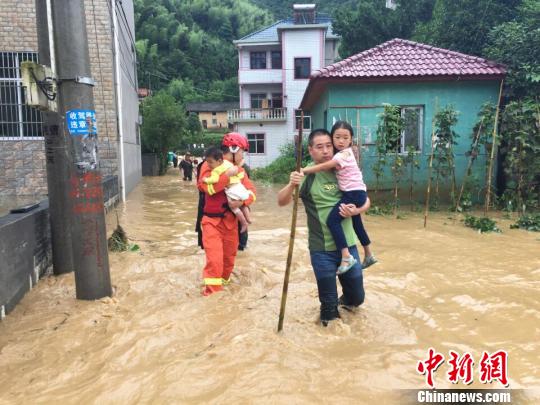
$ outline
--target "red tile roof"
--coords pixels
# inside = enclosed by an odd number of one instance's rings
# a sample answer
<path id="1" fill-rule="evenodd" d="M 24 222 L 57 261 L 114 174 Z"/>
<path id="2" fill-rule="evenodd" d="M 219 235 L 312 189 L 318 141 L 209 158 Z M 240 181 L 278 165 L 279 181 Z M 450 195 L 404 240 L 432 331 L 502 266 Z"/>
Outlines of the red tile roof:
<path id="1" fill-rule="evenodd" d="M 437 76 L 479 76 L 503 76 L 506 72 L 504 66 L 488 60 L 403 39 L 393 39 L 375 47 L 328 66 L 313 73 L 310 78 L 353 78 L 357 79 L 366 78 L 426 78 Z"/>

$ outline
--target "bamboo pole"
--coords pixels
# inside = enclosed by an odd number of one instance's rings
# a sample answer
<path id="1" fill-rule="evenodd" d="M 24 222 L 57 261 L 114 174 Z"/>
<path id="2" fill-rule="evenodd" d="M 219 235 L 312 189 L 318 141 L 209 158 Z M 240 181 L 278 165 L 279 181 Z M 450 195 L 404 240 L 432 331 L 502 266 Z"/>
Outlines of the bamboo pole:
<path id="1" fill-rule="evenodd" d="M 484 212 L 484 216 L 486 216 L 489 209 L 491 193 L 491 184 L 492 178 L 493 164 L 495 153 L 497 137 L 498 119 L 500 109 L 500 105 L 502 94 L 504 79 L 502 79 L 500 85 L 499 95 L 496 110 L 494 123 L 493 128 L 493 132 L 491 153 L 488 172 L 488 177 L 486 187 L 486 194 Z"/>
<path id="2" fill-rule="evenodd" d="M 294 191 L 293 204 L 293 208 L 291 226 L 289 246 L 283 285 L 279 318 L 278 325 L 278 333 L 283 329 L 283 325 L 288 289 L 291 265 L 294 245 L 297 216 L 299 192 L 299 186 L 296 184 Z M 302 159 L 302 146 L 303 124 L 304 114 L 302 110 L 301 115 L 297 144 L 296 167 L 296 171 L 300 172 Z"/>
<path id="3" fill-rule="evenodd" d="M 473 141 L 473 145 L 466 170 L 457 200 L 455 206 L 455 211 L 457 211 L 463 194 L 465 185 L 469 175 L 470 175 L 470 171 L 472 166 L 472 162 L 474 158 L 474 154 L 476 150 L 478 143 L 483 124 L 483 116 L 478 129 L 478 130 Z"/>
<path id="4" fill-rule="evenodd" d="M 437 113 L 438 107 L 437 98 L 435 104 L 434 114 L 432 120 L 432 125 L 431 148 L 431 152 L 429 164 L 428 175 L 428 184 L 426 194 L 426 198 L 424 218 L 424 229 L 427 225 L 427 219 L 429 210 L 429 206 L 431 186 L 432 169 L 434 152 L 435 140 L 435 117 Z"/>

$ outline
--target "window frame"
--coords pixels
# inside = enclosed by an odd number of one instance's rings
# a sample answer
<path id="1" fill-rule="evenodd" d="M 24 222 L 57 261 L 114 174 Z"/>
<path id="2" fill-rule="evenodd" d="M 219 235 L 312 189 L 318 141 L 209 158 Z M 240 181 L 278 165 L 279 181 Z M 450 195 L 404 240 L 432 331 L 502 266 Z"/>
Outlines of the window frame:
<path id="1" fill-rule="evenodd" d="M 250 69 L 253 70 L 263 70 L 267 69 L 267 52 L 265 51 L 250 51 Z M 264 63 L 264 67 L 254 67 L 254 62 L 258 62 L 262 62 Z M 259 54 L 257 59 L 255 59 L 255 54 Z M 264 55 L 264 58 L 261 56 Z"/>
<path id="2" fill-rule="evenodd" d="M 306 119 L 309 120 L 309 126 L 303 126 L 303 131 L 307 130 L 311 132 L 312 126 L 311 114 L 310 111 L 304 111 L 304 124 L 306 123 Z M 299 130 L 299 126 L 298 124 L 300 120 L 301 115 L 302 114 L 298 112 L 302 110 L 295 109 L 294 112 L 294 122 L 295 130 Z"/>
<path id="3" fill-rule="evenodd" d="M 0 127 L 6 125 L 8 135 L 2 135 L 0 131 L 0 141 L 22 141 L 43 140 L 43 120 L 41 111 L 35 108 L 26 105 L 20 65 L 23 60 L 29 60 L 38 63 L 38 52 L 28 51 L 19 52 L 15 51 L 0 51 L 0 93 L 4 98 L 9 92 L 13 91 L 13 101 L 9 98 L 0 105 Z M 24 135 L 29 131 L 40 135 Z M 10 127 L 17 129 L 11 134 Z M 16 121 L 7 120 L 8 116 Z"/>
<path id="4" fill-rule="evenodd" d="M 250 93 L 250 109 L 262 109 L 263 101 L 267 99 L 267 94 L 265 93 Z M 252 102 L 256 100 L 261 102 L 259 107 L 254 107 Z M 262 98 L 258 97 L 259 98 L 254 99 L 254 96 L 262 96 Z"/>
<path id="5" fill-rule="evenodd" d="M 283 65 L 282 52 L 281 50 L 278 51 L 276 50 L 272 51 L 271 52 L 271 69 L 275 69 L 279 70 L 283 69 Z M 275 66 L 274 63 L 275 61 L 274 56 L 275 54 L 279 54 L 279 66 Z"/>
<path id="6" fill-rule="evenodd" d="M 415 153 L 422 153 L 423 149 L 424 127 L 424 112 L 425 110 L 424 105 L 400 105 L 400 112 L 401 116 L 404 120 L 406 110 L 419 110 L 418 119 L 418 124 L 417 143 L 418 147 L 415 151 Z M 401 131 L 400 146 L 400 154 L 407 154 L 407 149 L 405 143 L 405 128 Z"/>
<path id="7" fill-rule="evenodd" d="M 297 80 L 308 80 L 311 74 L 311 57 L 295 57 L 294 60 L 294 79 Z M 303 77 L 304 76 L 301 77 L 297 75 L 297 69 L 302 67 L 298 66 L 297 65 L 297 61 L 301 61 L 299 60 L 307 60 L 308 62 L 307 76 Z"/>
<path id="8" fill-rule="evenodd" d="M 271 108 L 283 108 L 283 95 L 280 91 L 280 93 L 272 93 L 271 96 Z M 273 104 L 275 104 L 275 100 L 279 100 L 281 102 L 281 106 L 277 107 Z"/>
<path id="9" fill-rule="evenodd" d="M 249 148 L 248 149 L 248 153 L 251 155 L 265 155 L 266 153 L 266 133 L 262 132 L 255 132 L 251 133 L 246 133 Z M 258 151 L 258 146 L 260 141 L 262 141 L 263 149 L 262 153 Z M 255 146 L 255 151 L 251 151 L 251 147 L 253 143 Z M 250 137 L 252 137 L 255 136 L 255 139 L 250 139 Z"/>

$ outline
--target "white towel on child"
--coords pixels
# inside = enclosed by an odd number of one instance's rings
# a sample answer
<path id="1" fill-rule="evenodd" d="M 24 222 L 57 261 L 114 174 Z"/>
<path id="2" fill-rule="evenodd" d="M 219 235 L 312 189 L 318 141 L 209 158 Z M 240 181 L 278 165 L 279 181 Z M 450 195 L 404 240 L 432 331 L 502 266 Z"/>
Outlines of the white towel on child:
<path id="1" fill-rule="evenodd" d="M 231 185 L 227 188 L 225 190 L 226 195 L 231 199 L 234 200 L 244 201 L 248 199 L 250 195 L 250 193 L 242 183 L 236 183 Z"/>

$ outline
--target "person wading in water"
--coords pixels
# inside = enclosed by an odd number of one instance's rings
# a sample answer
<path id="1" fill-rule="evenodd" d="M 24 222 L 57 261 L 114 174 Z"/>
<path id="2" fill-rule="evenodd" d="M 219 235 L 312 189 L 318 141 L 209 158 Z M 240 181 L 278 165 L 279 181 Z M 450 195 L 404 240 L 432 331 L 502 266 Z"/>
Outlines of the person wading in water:
<path id="1" fill-rule="evenodd" d="M 225 173 L 221 174 L 217 183 L 213 184 L 207 184 L 201 180 L 211 175 L 212 170 L 206 161 L 201 166 L 198 176 L 198 189 L 204 193 L 204 205 L 200 225 L 202 233 L 202 243 L 206 256 L 206 264 L 203 270 L 203 280 L 204 284 L 203 295 L 207 296 L 222 290 L 224 285 L 229 283 L 239 245 L 238 222 L 236 216 L 231 212 L 224 189 L 229 185 L 229 176 Z M 248 149 L 247 139 L 239 133 L 229 133 L 224 136 L 222 143 L 223 158 L 239 167 L 238 174 L 244 187 L 250 191 L 250 197 L 244 201 L 233 201 L 238 206 L 242 205 L 249 206 L 256 200 L 255 188 L 242 167 L 244 150 Z"/>

